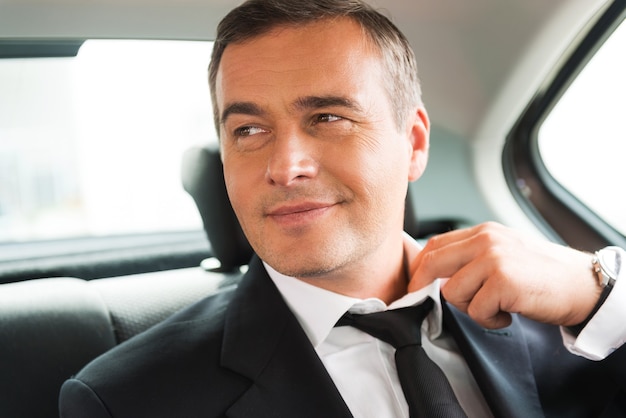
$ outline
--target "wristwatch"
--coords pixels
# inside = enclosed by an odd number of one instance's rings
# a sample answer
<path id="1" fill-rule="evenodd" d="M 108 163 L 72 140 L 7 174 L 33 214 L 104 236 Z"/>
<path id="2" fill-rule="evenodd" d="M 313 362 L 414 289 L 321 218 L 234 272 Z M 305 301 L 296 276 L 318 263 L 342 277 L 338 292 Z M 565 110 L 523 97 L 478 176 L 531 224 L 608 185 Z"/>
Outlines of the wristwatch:
<path id="1" fill-rule="evenodd" d="M 621 265 L 621 260 L 623 251 L 620 247 L 610 246 L 603 249 L 596 251 L 592 259 L 592 267 L 600 285 L 605 289 L 607 288 L 612 289 L 616 281 Z"/>
<path id="2" fill-rule="evenodd" d="M 599 283 L 603 290 L 598 301 L 591 312 L 583 322 L 577 325 L 567 327 L 573 334 L 577 336 L 597 312 L 606 300 L 614 286 L 618 277 L 620 271 L 622 258 L 626 253 L 621 247 L 609 246 L 595 252 L 592 258 L 592 269 Z"/>

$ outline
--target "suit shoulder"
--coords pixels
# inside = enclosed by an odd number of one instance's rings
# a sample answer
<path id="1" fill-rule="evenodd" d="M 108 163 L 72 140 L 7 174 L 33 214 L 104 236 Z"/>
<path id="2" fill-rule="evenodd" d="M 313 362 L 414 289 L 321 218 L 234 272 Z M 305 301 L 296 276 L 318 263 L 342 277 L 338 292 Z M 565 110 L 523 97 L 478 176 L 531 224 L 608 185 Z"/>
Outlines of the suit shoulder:
<path id="1" fill-rule="evenodd" d="M 97 396 L 100 402 L 108 408 L 113 416 L 125 416 L 130 408 L 143 413 L 153 409 L 158 416 L 164 416 L 165 411 L 184 411 L 183 392 L 185 399 L 206 399 L 209 393 L 222 393 L 228 387 L 228 393 L 238 393 L 250 384 L 247 380 L 219 366 L 226 310 L 235 290 L 230 288 L 206 298 L 175 314 L 161 323 L 108 351 L 87 365 L 65 388 L 61 398 L 68 402 L 74 402 L 72 393 L 67 392 L 79 382 L 90 389 L 91 397 Z M 211 398 L 206 407 L 216 408 L 217 398 Z M 228 402 L 227 395 L 223 402 Z"/>
<path id="2" fill-rule="evenodd" d="M 126 341 L 105 353 L 86 366 L 78 376 L 88 375 L 92 370 L 104 366 L 109 374 L 116 369 L 111 370 L 111 363 L 130 362 L 126 366 L 133 366 L 135 358 L 141 364 L 145 363 L 158 362 L 162 356 L 168 356 L 178 350 L 190 351 L 199 346 L 206 347 L 220 343 L 223 331 L 225 312 L 234 292 L 232 287 L 207 297 L 174 314 L 162 322 Z"/>

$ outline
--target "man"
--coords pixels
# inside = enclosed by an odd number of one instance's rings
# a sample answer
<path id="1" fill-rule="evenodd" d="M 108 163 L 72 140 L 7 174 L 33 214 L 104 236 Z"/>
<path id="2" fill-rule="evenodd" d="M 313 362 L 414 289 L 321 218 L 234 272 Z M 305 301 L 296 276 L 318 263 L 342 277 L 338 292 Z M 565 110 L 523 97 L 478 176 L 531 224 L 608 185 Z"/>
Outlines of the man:
<path id="1" fill-rule="evenodd" d="M 256 254 L 239 287 L 206 299 L 102 356 L 63 386 L 60 404 L 63 417 L 265 417 L 408 417 L 409 406 L 400 383 L 391 345 L 352 327 L 333 327 L 346 311 L 361 313 L 412 306 L 432 298 L 436 305 L 424 323 L 423 350 L 440 366 L 467 416 L 593 416 L 626 414 L 623 349 L 613 346 L 616 351 L 598 363 L 570 353 L 563 345 L 593 357 L 571 332 L 554 327 L 582 324 L 591 315 L 603 289 L 593 275 L 590 255 L 524 238 L 498 225 L 488 224 L 450 233 L 431 240 L 423 251 L 402 232 L 404 205 L 408 182 L 419 179 L 427 163 L 429 120 L 421 102 L 414 56 L 403 35 L 385 18 L 358 0 L 273 1 L 251 0 L 230 13 L 219 26 L 209 76 L 228 193 L 242 227 Z M 584 337 L 598 320 L 603 306 L 579 335 Z M 503 331 L 486 332 L 507 325 Z M 451 277 L 446 283 L 436 277 Z"/>

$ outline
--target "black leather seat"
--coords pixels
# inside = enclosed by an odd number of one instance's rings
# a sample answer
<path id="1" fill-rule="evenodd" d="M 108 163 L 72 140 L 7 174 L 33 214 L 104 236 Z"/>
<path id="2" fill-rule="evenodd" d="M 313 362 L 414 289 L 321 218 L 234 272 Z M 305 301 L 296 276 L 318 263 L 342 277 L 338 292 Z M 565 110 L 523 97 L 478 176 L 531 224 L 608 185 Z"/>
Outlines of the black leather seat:
<path id="1" fill-rule="evenodd" d="M 0 417 L 17 418 L 58 417 L 57 407 L 58 391 L 63 382 L 78 371 L 91 360 L 109 349 L 162 320 L 176 311 L 216 291 L 221 287 L 234 282 L 240 274 L 208 272 L 191 269 L 88 281 L 75 278 L 50 278 L 0 285 Z"/>
<path id="2" fill-rule="evenodd" d="M 215 256 L 221 263 L 220 271 L 230 271 L 249 262 L 253 252 L 243 232 L 232 208 L 227 194 L 220 154 L 217 146 L 209 147 L 193 147 L 187 150 L 183 157 L 182 170 L 182 182 L 185 189 L 193 198 L 201 216 L 207 237 L 212 246 L 212 250 Z"/>
<path id="3" fill-rule="evenodd" d="M 114 346 L 116 342 L 108 309 L 99 294 L 84 281 L 70 278 L 57 278 L 22 282 L 0 286 L 0 417 L 56 417 L 58 389 L 66 378 L 76 372 L 91 359 Z"/>

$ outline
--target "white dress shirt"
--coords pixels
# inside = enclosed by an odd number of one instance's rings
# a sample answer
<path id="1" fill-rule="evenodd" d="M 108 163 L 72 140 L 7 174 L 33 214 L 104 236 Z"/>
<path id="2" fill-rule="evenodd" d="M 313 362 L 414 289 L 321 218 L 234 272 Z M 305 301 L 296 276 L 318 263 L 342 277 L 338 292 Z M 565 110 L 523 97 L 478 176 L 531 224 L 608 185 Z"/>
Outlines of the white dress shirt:
<path id="1" fill-rule="evenodd" d="M 335 293 L 278 273 L 270 266 L 264 263 L 266 270 L 307 335 L 351 412 L 356 418 L 391 418 L 408 417 L 408 405 L 403 394 L 396 369 L 394 357 L 395 350 L 392 346 L 353 327 L 333 327 L 346 310 L 355 313 L 370 313 L 419 304 L 429 296 L 434 300 L 435 306 L 422 325 L 422 344 L 429 357 L 442 369 L 461 405 L 469 417 L 489 417 L 493 416 L 475 380 L 451 335 L 442 330 L 442 311 L 439 293 L 441 280 L 436 280 L 428 286 L 406 295 L 388 306 L 380 299 L 372 298 L 363 300 Z M 615 302 L 626 298 L 626 279 L 618 280 L 606 302 L 577 338 L 563 331 L 564 342 L 570 351 L 592 359 L 603 358 L 599 353 L 608 353 L 626 341 L 626 323 L 615 318 L 626 318 L 626 303 Z M 612 322 L 612 330 L 621 331 L 620 339 L 608 339 L 604 333 L 608 326 L 598 324 L 608 315 Z M 588 340 L 596 338 L 599 334 L 603 335 L 603 343 L 596 342 L 589 347 Z M 410 245 L 420 246 L 411 238 Z M 362 367 L 367 363 L 371 367 Z"/>

